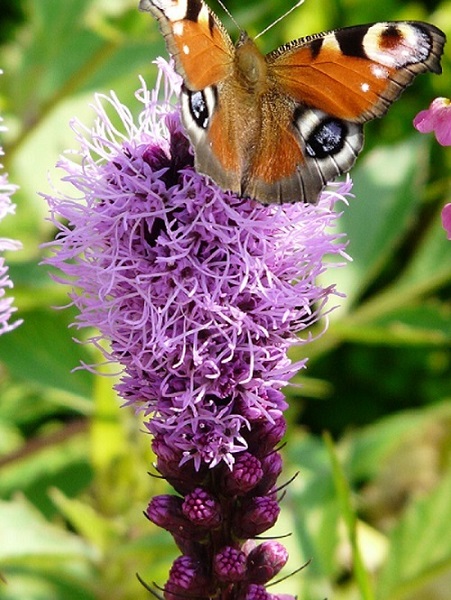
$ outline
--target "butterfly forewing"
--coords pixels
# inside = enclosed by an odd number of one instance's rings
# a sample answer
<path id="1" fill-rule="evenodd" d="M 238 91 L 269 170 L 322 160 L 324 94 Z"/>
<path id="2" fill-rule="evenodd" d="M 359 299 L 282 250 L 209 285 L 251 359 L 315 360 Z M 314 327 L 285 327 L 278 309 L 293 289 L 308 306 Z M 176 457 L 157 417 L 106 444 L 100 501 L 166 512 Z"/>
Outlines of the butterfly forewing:
<path id="1" fill-rule="evenodd" d="M 191 90 L 201 90 L 219 82 L 231 74 L 233 64 L 234 46 L 227 32 L 217 17 L 202 0 L 181 0 L 175 2 L 171 0 L 140 0 L 139 6 L 141 10 L 150 12 L 156 17 L 161 31 L 165 39 L 168 50 L 175 61 L 177 71 L 183 78 L 186 86 Z"/>
<path id="2" fill-rule="evenodd" d="M 364 122 L 383 115 L 391 104 L 412 81 L 417 74 L 428 70 L 440 73 L 440 58 L 445 40 L 444 34 L 434 26 L 418 22 L 389 22 L 345 28 L 301 39 L 281 47 L 267 56 L 274 77 L 285 92 L 302 104 L 319 109 L 332 116 L 356 122 Z"/>

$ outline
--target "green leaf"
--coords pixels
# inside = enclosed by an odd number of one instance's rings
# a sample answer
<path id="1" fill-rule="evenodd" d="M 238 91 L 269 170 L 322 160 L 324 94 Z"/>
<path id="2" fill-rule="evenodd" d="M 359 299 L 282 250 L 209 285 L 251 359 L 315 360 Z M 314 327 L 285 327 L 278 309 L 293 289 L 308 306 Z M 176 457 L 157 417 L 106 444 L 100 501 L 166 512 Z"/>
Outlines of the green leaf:
<path id="1" fill-rule="evenodd" d="M 362 600 L 373 600 L 374 596 L 370 579 L 365 567 L 357 539 L 357 520 L 352 498 L 350 487 L 344 472 L 341 466 L 330 434 L 325 434 L 324 437 L 332 465 L 334 481 L 340 506 L 340 512 L 347 528 L 348 538 L 351 545 L 353 558 L 353 571 L 361 596 Z"/>
<path id="2" fill-rule="evenodd" d="M 128 455 L 136 449 L 132 448 L 128 442 L 127 437 L 130 433 L 127 429 L 127 409 L 120 406 L 120 400 L 113 390 L 114 379 L 104 376 L 96 378 L 94 392 L 95 411 L 91 428 L 91 456 L 94 469 L 105 472 L 118 466 L 117 463 L 120 458 Z M 139 421 L 134 413 L 133 420 L 135 424 Z M 106 375 L 107 369 L 104 368 L 102 372 Z"/>
<path id="3" fill-rule="evenodd" d="M 6 582 L 5 586 L 0 581 L 0 586 L 1 600 L 99 600 L 99 596 L 88 588 L 93 586 L 84 581 L 89 579 L 90 573 L 83 573 L 84 579 L 77 573 L 75 578 L 71 574 L 66 575 L 61 568 L 57 573 L 50 570 L 37 570 L 34 572 L 29 568 L 11 570 L 7 569 L 4 573 Z M 56 564 L 57 569 L 60 565 Z"/>
<path id="4" fill-rule="evenodd" d="M 344 273 L 336 272 L 333 274 L 344 277 L 338 288 L 348 296 L 348 304 L 362 293 L 381 270 L 412 223 L 412 216 L 420 202 L 423 185 L 420 175 L 427 168 L 421 169 L 420 165 L 425 165 L 427 156 L 427 142 L 417 138 L 411 138 L 396 145 L 378 147 L 362 158 L 352 172 L 354 199 L 344 208 L 340 226 L 347 234 L 350 241 L 347 251 L 353 259 L 352 263 L 347 265 Z"/>
<path id="5" fill-rule="evenodd" d="M 451 472 L 448 472 L 439 484 L 428 497 L 420 499 L 413 503 L 404 516 L 395 527 L 390 537 L 390 551 L 377 588 L 377 598 L 381 600 L 403 600 L 409 598 L 419 598 L 446 597 L 433 595 L 434 584 L 442 588 L 441 576 L 451 570 L 451 528 L 450 509 L 451 487 Z"/>
<path id="6" fill-rule="evenodd" d="M 409 298 L 408 294 L 404 295 L 401 290 L 393 288 L 390 293 L 375 296 L 370 303 L 355 311 L 353 316 L 334 323 L 334 334 L 339 335 L 342 340 L 374 345 L 408 346 L 406 347 L 421 346 L 440 347 L 449 348 L 451 341 L 451 321 L 449 317 L 450 308 L 433 299 L 419 303 L 417 298 Z M 411 305 L 405 305 L 411 300 L 416 303 Z"/>
<path id="7" fill-rule="evenodd" d="M 70 425 L 62 427 L 51 433 L 33 438 L 33 442 L 9 456 L 4 458 L 0 478 L 0 498 L 10 498 L 18 489 L 46 515 L 54 515 L 55 508 L 48 496 L 48 490 L 53 487 L 58 487 L 68 495 L 75 495 L 88 486 L 91 480 L 91 472 L 88 460 L 85 427 L 84 422 L 75 422 Z"/>
<path id="8" fill-rule="evenodd" d="M 400 278 L 397 283 L 398 287 L 411 296 L 423 294 L 428 291 L 432 290 L 443 284 L 451 282 L 451 245 L 442 226 L 440 217 L 441 207 L 432 223 L 417 245 L 412 259 Z"/>
<path id="9" fill-rule="evenodd" d="M 0 359 L 6 366 L 10 374 L 20 380 L 47 387 L 57 388 L 85 399 L 91 398 L 92 390 L 93 376 L 85 370 L 72 371 L 80 365 L 81 359 L 90 364 L 92 358 L 83 347 L 73 341 L 73 334 L 68 328 L 68 316 L 57 311 L 35 311 L 21 314 L 24 319 L 24 323 L 14 331 L 0 339 Z M 84 409 L 89 409 L 87 404 Z"/>
<path id="10" fill-rule="evenodd" d="M 293 513 L 294 525 L 304 553 L 303 560 L 312 558 L 312 562 L 308 570 L 309 574 L 313 572 L 328 571 L 332 564 L 333 549 L 337 541 L 335 527 L 331 525 L 332 521 L 336 524 L 338 514 L 335 499 L 331 469 L 323 441 L 313 436 L 292 433 L 285 453 L 289 462 L 284 467 L 289 472 L 295 472 L 302 464 L 302 471 L 290 489 L 286 499 Z M 323 518 L 330 535 L 326 538 L 317 533 L 326 526 L 318 522 Z M 326 516 L 319 517 L 317 513 L 323 509 L 330 514 Z M 318 548 L 318 543 L 323 546 Z M 310 518 L 313 512 L 314 518 Z M 297 485 L 299 479 L 301 484 Z"/>
<path id="11" fill-rule="evenodd" d="M 80 535 L 102 551 L 106 552 L 108 548 L 113 546 L 113 540 L 117 537 L 120 530 L 119 521 L 114 519 L 109 516 L 104 516 L 96 512 L 94 508 L 80 500 L 69 498 L 55 487 L 50 492 L 50 496 L 60 511 Z"/>
<path id="12" fill-rule="evenodd" d="M 0 501 L 0 568 L 22 561 L 25 557 L 41 564 L 53 562 L 63 562 L 76 559 L 91 560 L 97 556 L 91 547 L 73 534 L 47 522 L 39 512 L 23 499 L 8 502 Z"/>
<path id="13" fill-rule="evenodd" d="M 436 431 L 436 425 L 451 422 L 451 403 L 445 402 L 426 408 L 401 412 L 398 414 L 390 415 L 358 431 L 348 440 L 349 454 L 349 473 L 353 480 L 359 482 L 367 480 L 373 480 L 394 458 L 401 448 L 408 444 L 418 444 L 420 433 L 430 430 Z"/>
<path id="14" fill-rule="evenodd" d="M 155 48 L 151 47 L 151 21 L 136 9 L 130 9 L 135 21 L 141 24 L 141 30 L 147 31 L 147 38 L 142 35 L 138 41 L 126 35 L 125 29 L 115 28 L 99 1 L 88 0 L 47 0 L 38 2 L 28 2 L 30 26 L 27 37 L 26 52 L 22 53 L 13 78 L 5 71 L 10 95 L 16 99 L 15 111 L 28 117 L 28 124 L 35 122 L 43 110 L 45 114 L 63 98 L 75 93 L 94 89 L 98 86 L 104 88 L 112 81 L 137 71 L 155 56 Z M 158 38 L 159 45 L 163 49 L 163 40 Z"/>
<path id="15" fill-rule="evenodd" d="M 88 544 L 73 534 L 46 521 L 38 511 L 22 498 L 18 498 L 10 502 L 0 502 L 0 570 L 6 583 L 0 582 L 0 597 L 4 600 L 85 600 L 95 600 L 96 596 L 88 590 L 92 585 L 92 563 L 100 558 L 98 553 Z"/>

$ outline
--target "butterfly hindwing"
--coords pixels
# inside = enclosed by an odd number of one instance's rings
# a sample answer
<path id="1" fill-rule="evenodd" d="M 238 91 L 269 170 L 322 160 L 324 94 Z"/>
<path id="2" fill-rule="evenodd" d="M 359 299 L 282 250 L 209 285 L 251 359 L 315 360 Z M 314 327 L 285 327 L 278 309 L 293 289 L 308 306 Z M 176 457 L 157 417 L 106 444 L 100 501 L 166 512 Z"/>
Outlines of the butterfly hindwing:
<path id="1" fill-rule="evenodd" d="M 209 175 L 221 188 L 242 194 L 241 178 L 242 168 L 242 154 L 239 136 L 239 119 L 235 118 L 236 110 L 236 100 L 226 81 L 217 86 L 209 86 L 202 91 L 192 92 L 183 85 L 181 94 L 182 116 L 186 130 L 195 150 L 196 167 L 199 172 Z M 218 104 L 218 96 L 219 90 L 229 101 Z"/>
<path id="2" fill-rule="evenodd" d="M 327 183 L 350 168 L 354 162 L 363 145 L 363 128 L 361 124 L 333 118 L 319 110 L 299 105 L 293 113 L 267 111 L 268 117 L 263 121 L 261 134 L 255 148 L 252 160 L 245 174 L 243 185 L 244 192 L 249 196 L 279 203 L 287 202 L 289 198 L 294 198 L 298 201 L 309 202 L 316 198 Z"/>
<path id="3" fill-rule="evenodd" d="M 150 11 L 157 19 L 178 73 L 182 76 L 182 119 L 194 149 L 196 168 L 213 179 L 219 186 L 245 197 L 252 197 L 264 203 L 301 201 L 314 203 L 327 182 L 350 169 L 363 146 L 363 123 L 382 115 L 419 73 L 429 71 L 441 73 L 440 59 L 445 41 L 444 33 L 432 25 L 414 21 L 376 23 L 345 28 L 310 36 L 291 42 L 264 56 L 243 31 L 235 47 L 220 21 L 202 0 L 140 0 L 140 9 Z"/>

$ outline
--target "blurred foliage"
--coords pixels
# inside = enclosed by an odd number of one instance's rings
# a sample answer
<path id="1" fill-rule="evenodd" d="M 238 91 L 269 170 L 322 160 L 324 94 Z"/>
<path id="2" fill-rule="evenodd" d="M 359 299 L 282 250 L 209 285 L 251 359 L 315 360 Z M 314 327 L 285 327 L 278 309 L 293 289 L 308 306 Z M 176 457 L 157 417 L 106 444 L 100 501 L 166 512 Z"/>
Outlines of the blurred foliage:
<path id="1" fill-rule="evenodd" d="M 311 557 L 310 566 L 270 590 L 295 594 L 304 599 L 446 600 L 451 588 L 451 490 L 450 247 L 440 226 L 439 212 L 450 195 L 451 152 L 412 130 L 411 118 L 437 95 L 450 96 L 450 52 L 443 59 L 444 76 L 421 76 L 383 120 L 367 125 L 366 150 L 352 173 L 356 198 L 344 209 L 339 225 L 349 238 L 348 251 L 353 260 L 344 268 L 331 268 L 324 280 L 335 281 L 346 297 L 331 315 L 327 333 L 302 349 L 310 357 L 309 368 L 295 380 L 304 386 L 288 389 L 290 429 L 287 437 L 285 477 L 301 471 L 288 490 L 274 535 L 293 534 L 284 541 L 289 549 L 291 571 Z M 42 258 L 40 244 L 52 238 L 54 232 L 46 220 L 46 205 L 36 192 L 50 190 L 48 179 L 59 181 L 53 166 L 63 150 L 74 146 L 69 120 L 74 114 L 88 124 L 92 116 L 88 103 L 94 92 L 112 89 L 133 109 L 139 73 L 151 82 L 155 74 L 151 60 L 166 53 L 155 23 L 137 11 L 136 0 L 3 0 L 0 33 L 0 111 L 10 131 L 3 138 L 5 166 L 13 183 L 19 184 L 17 215 L 2 222 L 0 234 L 22 240 L 25 250 L 8 255 L 22 327 L 0 339 L 0 567 L 5 583 L 0 582 L 1 600 L 136 600 L 150 597 L 134 574 L 163 585 L 176 550 L 169 536 L 146 521 L 141 513 L 152 495 L 166 491 L 165 482 L 147 475 L 152 463 L 149 438 L 143 434 L 139 417 L 120 407 L 112 389 L 115 374 L 102 378 L 74 366 L 100 361 L 91 348 L 73 342 L 69 325 L 75 319 L 72 309 L 57 312 L 51 307 L 67 303 L 66 290 L 52 282 L 39 263 Z M 451 37 L 451 1 L 413 1 L 310 0 L 260 39 L 266 52 L 289 39 L 345 25 L 391 19 L 424 19 L 437 24 Z M 254 36 L 290 6 L 291 2 L 229 0 L 226 4 L 238 22 Z M 331 431 L 334 442 L 320 434 Z M 223 17 L 232 34 L 235 27 Z"/>

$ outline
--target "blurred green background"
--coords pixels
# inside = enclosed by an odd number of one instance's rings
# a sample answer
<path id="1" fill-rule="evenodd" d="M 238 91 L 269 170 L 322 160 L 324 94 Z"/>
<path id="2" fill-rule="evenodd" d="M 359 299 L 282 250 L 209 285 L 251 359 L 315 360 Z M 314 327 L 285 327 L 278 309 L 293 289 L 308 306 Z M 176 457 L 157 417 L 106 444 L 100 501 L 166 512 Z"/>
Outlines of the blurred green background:
<path id="1" fill-rule="evenodd" d="M 286 575 L 311 558 L 310 566 L 269 590 L 295 594 L 302 600 L 360 600 L 449 600 L 451 585 L 451 404 L 450 333 L 451 247 L 440 224 L 440 209 L 450 199 L 451 149 L 440 148 L 432 136 L 422 136 L 412 128 L 412 118 L 436 96 L 451 96 L 449 49 L 445 51 L 442 76 L 420 76 L 383 120 L 367 125 L 365 150 L 352 173 L 355 197 L 343 211 L 339 226 L 349 237 L 348 251 L 353 260 L 344 268 L 331 268 L 327 276 L 346 296 L 331 316 L 327 333 L 292 356 L 310 356 L 309 365 L 287 392 L 290 405 L 283 481 L 301 471 L 288 490 L 274 535 L 292 533 L 283 541 L 291 553 Z M 102 360 L 91 348 L 72 342 L 74 310 L 54 310 L 67 302 L 67 290 L 49 280 L 40 245 L 54 235 L 40 191 L 50 191 L 52 181 L 61 189 L 54 165 L 62 151 L 75 146 L 68 120 L 75 115 L 88 125 L 93 115 L 89 105 L 94 92 L 113 89 L 135 112 L 139 73 L 152 85 L 156 73 L 151 60 L 167 53 L 154 21 L 137 10 L 138 0 L 1 0 L 0 27 L 0 113 L 9 129 L 2 139 L 5 169 L 20 189 L 14 197 L 18 213 L 1 224 L 0 235 L 22 240 L 23 250 L 7 256 L 22 327 L 0 338 L 0 574 L 0 600 L 137 600 L 150 597 L 134 576 L 163 585 L 176 551 L 169 535 L 150 524 L 141 513 L 152 495 L 168 491 L 164 482 L 148 476 L 153 460 L 139 417 L 122 408 L 113 391 L 114 375 L 99 377 L 74 367 Z M 289 40 L 339 26 L 392 19 L 424 19 L 442 28 L 451 39 L 451 1 L 419 1 L 307 0 L 303 6 L 263 36 L 259 43 L 266 52 Z M 226 5 L 243 28 L 255 35 L 292 5 L 286 1 L 229 0 Z M 210 3 L 234 35 L 233 28 L 219 7 Z"/>

